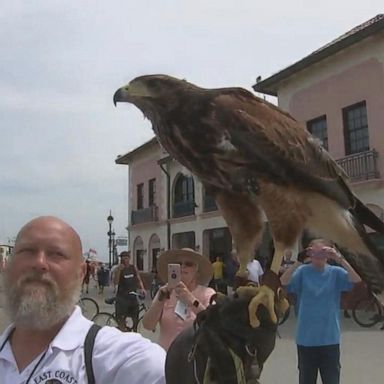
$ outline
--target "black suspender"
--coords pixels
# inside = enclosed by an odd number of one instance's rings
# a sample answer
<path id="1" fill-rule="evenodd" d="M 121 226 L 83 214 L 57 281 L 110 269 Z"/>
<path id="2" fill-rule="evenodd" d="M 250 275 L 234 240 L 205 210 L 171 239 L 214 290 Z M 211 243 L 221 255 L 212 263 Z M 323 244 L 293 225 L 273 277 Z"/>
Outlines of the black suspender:
<path id="1" fill-rule="evenodd" d="M 92 363 L 92 357 L 95 340 L 97 334 L 100 330 L 101 328 L 98 324 L 93 324 L 89 330 L 85 339 L 84 346 L 84 355 L 86 371 L 87 376 L 88 380 L 88 384 L 95 384 L 95 378 Z"/>

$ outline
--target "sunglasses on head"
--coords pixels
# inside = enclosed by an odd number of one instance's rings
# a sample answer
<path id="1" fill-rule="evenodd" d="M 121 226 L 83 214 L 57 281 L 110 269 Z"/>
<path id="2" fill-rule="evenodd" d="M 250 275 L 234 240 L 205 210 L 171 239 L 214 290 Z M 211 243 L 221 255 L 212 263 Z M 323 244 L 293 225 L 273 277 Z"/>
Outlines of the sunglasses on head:
<path id="1" fill-rule="evenodd" d="M 187 261 L 180 261 L 176 263 L 179 264 L 181 266 L 192 267 L 196 265 L 194 262 L 186 260 Z"/>

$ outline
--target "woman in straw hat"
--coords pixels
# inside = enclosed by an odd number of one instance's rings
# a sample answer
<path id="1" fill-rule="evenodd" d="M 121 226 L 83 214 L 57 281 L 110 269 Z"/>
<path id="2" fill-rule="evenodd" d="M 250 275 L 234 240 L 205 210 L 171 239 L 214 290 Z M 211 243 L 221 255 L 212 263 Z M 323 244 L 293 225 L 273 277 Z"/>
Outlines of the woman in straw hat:
<path id="1" fill-rule="evenodd" d="M 209 259 L 191 249 L 184 248 L 180 250 L 169 250 L 161 254 L 158 260 L 157 268 L 160 279 L 165 282 L 168 280 L 168 264 L 181 264 L 181 281 L 174 289 L 170 289 L 167 284 L 161 287 L 155 297 L 151 306 L 144 316 L 143 321 L 143 326 L 149 330 L 153 330 L 159 322 L 160 327 L 159 344 L 167 351 L 174 338 L 183 330 L 191 326 L 197 314 L 203 310 L 208 306 L 210 298 L 215 292 L 213 289 L 206 286 L 212 277 L 212 267 Z M 184 304 L 186 311 L 185 319 L 183 319 L 174 312 L 178 301 Z"/>

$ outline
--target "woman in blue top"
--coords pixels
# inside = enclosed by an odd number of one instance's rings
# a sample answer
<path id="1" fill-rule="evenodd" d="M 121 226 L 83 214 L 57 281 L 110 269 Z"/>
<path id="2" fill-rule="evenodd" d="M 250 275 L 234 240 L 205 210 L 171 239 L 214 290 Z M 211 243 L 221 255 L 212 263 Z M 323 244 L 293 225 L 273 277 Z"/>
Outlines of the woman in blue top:
<path id="1" fill-rule="evenodd" d="M 287 287 L 288 292 L 296 294 L 298 307 L 296 338 L 298 354 L 299 384 L 316 384 L 319 370 L 323 384 L 339 384 L 340 378 L 340 321 L 339 317 L 340 311 L 340 300 L 342 292 L 352 290 L 353 284 L 361 281 L 360 277 L 346 260 L 340 254 L 331 243 L 323 239 L 317 239 L 312 241 L 306 250 L 306 265 L 302 265 L 301 261 L 296 261 L 281 277 L 281 284 Z M 332 266 L 326 263 L 329 258 L 341 266 Z"/>

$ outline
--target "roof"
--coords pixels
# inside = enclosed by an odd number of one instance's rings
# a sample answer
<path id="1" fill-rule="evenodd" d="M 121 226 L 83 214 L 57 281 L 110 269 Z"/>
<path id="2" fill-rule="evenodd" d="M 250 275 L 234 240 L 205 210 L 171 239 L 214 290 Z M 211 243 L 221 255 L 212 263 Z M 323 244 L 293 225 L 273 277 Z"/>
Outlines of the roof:
<path id="1" fill-rule="evenodd" d="M 123 155 L 118 155 L 115 161 L 116 164 L 121 164 L 128 165 L 135 156 L 140 153 L 148 149 L 154 145 L 155 145 L 159 144 L 155 136 L 152 139 L 146 142 L 140 146 L 127 153 Z"/>
<path id="2" fill-rule="evenodd" d="M 255 91 L 277 96 L 278 89 L 281 82 L 298 72 L 318 62 L 327 58 L 332 55 L 357 43 L 383 30 L 384 30 L 384 14 L 380 14 L 359 25 L 342 35 L 295 63 L 280 71 L 266 79 L 259 82 L 252 86 Z"/>

